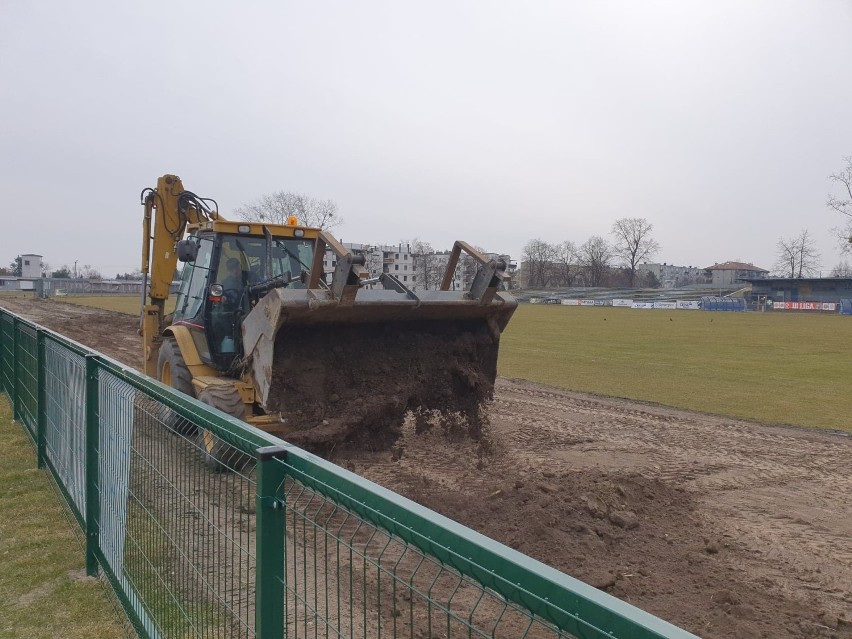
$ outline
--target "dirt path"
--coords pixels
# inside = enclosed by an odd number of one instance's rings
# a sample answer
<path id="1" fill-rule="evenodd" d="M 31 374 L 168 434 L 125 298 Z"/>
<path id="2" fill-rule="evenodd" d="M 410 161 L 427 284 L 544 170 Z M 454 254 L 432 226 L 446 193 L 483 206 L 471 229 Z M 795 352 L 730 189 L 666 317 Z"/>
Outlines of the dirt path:
<path id="1" fill-rule="evenodd" d="M 439 432 L 415 434 L 409 426 L 393 452 L 371 452 L 336 449 L 332 460 L 503 542 L 704 637 L 852 637 L 852 437 L 788 428 L 779 428 L 562 391 L 517 380 L 499 380 L 486 442 L 449 441 Z M 0 304 L 129 364 L 139 365 L 135 317 L 52 302 L 0 299 Z"/>
<path id="2" fill-rule="evenodd" d="M 138 334 L 139 317 L 79 305 L 46 300 L 0 297 L 0 306 L 29 320 L 55 331 L 121 362 L 139 368 L 142 364 L 142 352 L 141 339 Z"/>

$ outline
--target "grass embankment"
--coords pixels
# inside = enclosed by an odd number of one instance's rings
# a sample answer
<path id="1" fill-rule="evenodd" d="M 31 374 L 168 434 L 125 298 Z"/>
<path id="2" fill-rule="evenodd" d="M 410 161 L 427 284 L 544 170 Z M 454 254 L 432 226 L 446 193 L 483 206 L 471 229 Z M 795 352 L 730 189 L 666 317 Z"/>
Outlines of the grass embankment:
<path id="1" fill-rule="evenodd" d="M 140 308 L 141 302 L 139 296 L 133 295 L 117 295 L 83 296 L 70 295 L 53 298 L 57 301 L 81 305 L 138 316 L 140 313 Z M 174 311 L 177 296 L 173 295 L 166 301 L 165 310 L 166 314 Z"/>
<path id="2" fill-rule="evenodd" d="M 852 395 L 848 390 L 852 364 L 852 319 L 847 317 L 780 313 L 737 313 L 525 305 L 520 305 L 501 340 L 499 375 L 520 378 L 567 389 L 652 402 L 692 410 L 764 422 L 852 431 Z"/>
<path id="3" fill-rule="evenodd" d="M 85 559 L 82 549 L 61 509 L 57 494 L 51 487 L 46 473 L 37 469 L 33 449 L 22 427 L 12 421 L 10 407 L 5 397 L 0 396 L 0 534 L 0 638 L 88 638 L 103 639 L 127 636 L 125 631 L 101 584 L 95 579 L 85 577 Z"/>

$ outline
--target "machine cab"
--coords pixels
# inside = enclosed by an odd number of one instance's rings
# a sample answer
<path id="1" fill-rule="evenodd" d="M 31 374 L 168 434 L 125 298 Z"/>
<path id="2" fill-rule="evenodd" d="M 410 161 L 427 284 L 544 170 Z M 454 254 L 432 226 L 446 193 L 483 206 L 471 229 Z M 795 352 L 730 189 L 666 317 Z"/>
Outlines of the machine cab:
<path id="1" fill-rule="evenodd" d="M 264 226 L 265 235 L 254 235 L 201 230 L 194 232 L 188 241 L 195 244 L 192 251 L 194 259 L 185 263 L 172 324 L 188 326 L 201 360 L 216 369 L 226 371 L 232 369 L 242 356 L 242 320 L 265 293 L 275 287 L 305 288 L 306 275 L 311 269 L 314 257 L 315 238 L 296 237 L 291 227 L 286 229 L 287 235 L 275 236 Z M 239 230 L 253 227 L 233 224 Z"/>

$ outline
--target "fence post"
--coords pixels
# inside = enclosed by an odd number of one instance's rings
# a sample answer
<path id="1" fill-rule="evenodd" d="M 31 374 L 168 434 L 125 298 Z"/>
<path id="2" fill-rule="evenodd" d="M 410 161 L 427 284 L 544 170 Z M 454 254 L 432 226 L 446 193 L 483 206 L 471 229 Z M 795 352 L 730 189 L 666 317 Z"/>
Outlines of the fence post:
<path id="1" fill-rule="evenodd" d="M 280 461 L 286 458 L 286 449 L 280 446 L 268 446 L 257 449 L 256 522 L 256 571 L 255 630 L 257 639 L 281 639 L 285 636 L 284 619 L 284 575 L 285 511 L 285 503 L 281 490 L 285 476 L 284 466 Z"/>
<path id="2" fill-rule="evenodd" d="M 18 365 L 17 342 L 18 344 L 18 321 L 17 316 L 13 316 L 12 327 L 12 338 L 11 342 L 12 356 L 10 381 L 11 381 L 10 397 L 13 413 L 13 419 L 19 421 L 19 415 L 17 397 Z"/>
<path id="3" fill-rule="evenodd" d="M 98 367 L 97 356 L 93 354 L 86 354 L 85 359 L 86 386 L 85 409 L 85 441 L 86 459 L 85 472 L 86 496 L 85 513 L 86 535 L 86 571 L 88 576 L 98 576 L 98 565 L 96 553 L 99 543 L 99 527 L 100 511 L 98 477 L 99 473 L 99 408 Z"/>
<path id="4" fill-rule="evenodd" d="M 36 434 L 37 464 L 39 468 L 45 467 L 46 447 L 46 425 L 47 421 L 46 390 L 46 378 L 45 335 L 43 330 L 39 328 L 37 331 L 37 429 Z"/>

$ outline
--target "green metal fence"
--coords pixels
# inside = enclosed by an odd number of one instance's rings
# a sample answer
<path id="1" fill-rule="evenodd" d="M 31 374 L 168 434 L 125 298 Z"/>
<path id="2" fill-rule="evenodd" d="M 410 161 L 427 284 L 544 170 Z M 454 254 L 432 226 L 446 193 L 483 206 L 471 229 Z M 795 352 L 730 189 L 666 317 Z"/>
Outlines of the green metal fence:
<path id="1" fill-rule="evenodd" d="M 138 634 L 143 637 L 338 637 L 476 637 L 683 638 L 695 636 L 561 573 L 351 473 L 176 392 L 100 354 L 0 309 L 0 385 L 37 449 L 39 464 L 50 471 L 85 535 L 87 572 L 106 576 Z"/>

